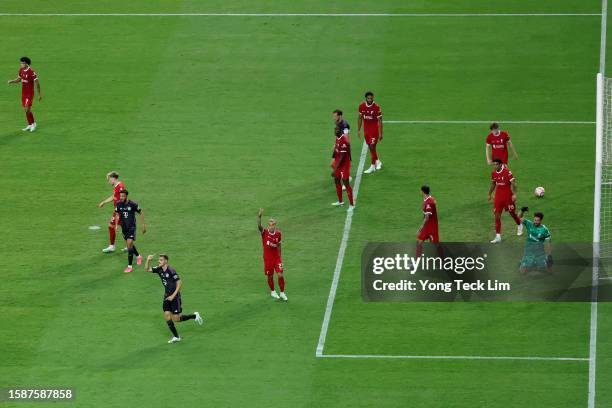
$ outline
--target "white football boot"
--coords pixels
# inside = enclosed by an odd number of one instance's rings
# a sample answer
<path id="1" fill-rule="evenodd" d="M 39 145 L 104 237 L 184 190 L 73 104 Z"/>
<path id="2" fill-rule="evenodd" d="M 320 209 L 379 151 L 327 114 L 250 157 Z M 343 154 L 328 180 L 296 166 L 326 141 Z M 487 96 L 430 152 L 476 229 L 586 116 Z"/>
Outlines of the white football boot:
<path id="1" fill-rule="evenodd" d="M 172 337 L 168 342 L 168 344 L 176 343 L 181 341 L 181 338 L 179 337 Z"/>
<path id="2" fill-rule="evenodd" d="M 114 245 L 109 245 L 109 246 L 103 249 L 102 252 L 105 253 L 109 253 L 114 252 L 116 248 L 115 247 Z"/>
<path id="3" fill-rule="evenodd" d="M 364 174 L 370 174 L 376 171 L 376 169 L 375 165 L 371 165 L 368 169 L 364 171 Z"/>
<path id="4" fill-rule="evenodd" d="M 271 297 L 275 299 L 280 299 L 280 298 L 276 291 L 271 291 Z"/>
<path id="5" fill-rule="evenodd" d="M 495 238 L 489 242 L 493 244 L 500 243 L 502 241 L 501 236 L 501 234 L 496 234 Z"/>
<path id="6" fill-rule="evenodd" d="M 31 127 L 33 126 L 31 125 L 30 125 L 26 126 L 26 127 L 21 130 L 23 131 L 30 131 Z"/>
<path id="7" fill-rule="evenodd" d="M 195 322 L 200 325 L 204 324 L 203 323 L 203 319 L 199 313 L 200 312 L 194 312 L 195 316 Z"/>
<path id="8" fill-rule="evenodd" d="M 37 126 L 36 123 L 33 123 L 30 127 L 29 131 L 32 132 L 34 132 L 35 131 Z"/>
<path id="9" fill-rule="evenodd" d="M 378 170 L 382 169 L 382 165 L 383 165 L 381 161 L 379 160 L 377 160 L 376 163 L 376 170 Z"/>
<path id="10" fill-rule="evenodd" d="M 333 206 L 343 206 L 344 204 L 344 202 L 337 201 L 337 202 L 330 204 Z"/>
<path id="11" fill-rule="evenodd" d="M 284 292 L 280 292 L 280 299 L 282 299 L 284 301 L 288 301 L 288 299 L 285 293 Z"/>

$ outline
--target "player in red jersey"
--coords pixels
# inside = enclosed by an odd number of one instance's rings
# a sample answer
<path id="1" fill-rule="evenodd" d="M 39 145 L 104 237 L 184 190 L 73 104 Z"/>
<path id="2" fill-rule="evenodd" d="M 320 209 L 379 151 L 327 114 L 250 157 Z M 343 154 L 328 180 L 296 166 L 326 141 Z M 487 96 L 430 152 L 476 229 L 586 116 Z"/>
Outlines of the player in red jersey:
<path id="1" fill-rule="evenodd" d="M 422 255 L 423 243 L 426 239 L 435 244 L 439 243 L 438 223 L 437 212 L 437 206 L 435 198 L 430 195 L 430 187 L 426 185 L 421 186 L 421 191 L 423 198 L 422 208 L 423 214 L 423 221 L 417 233 L 417 243 L 416 256 L 418 257 Z"/>
<path id="2" fill-rule="evenodd" d="M 30 67 L 31 61 L 29 57 L 20 57 L 20 67 L 17 78 L 8 81 L 8 84 L 10 84 L 22 82 L 22 105 L 25 111 L 28 126 L 21 130 L 34 132 L 37 126 L 31 109 L 35 94 L 35 88 L 34 84 L 36 84 L 36 89 L 38 93 L 38 98 L 40 102 L 42 99 L 40 86 L 40 82 L 34 70 Z"/>
<path id="3" fill-rule="evenodd" d="M 500 130 L 499 124 L 494 122 L 490 126 L 491 131 L 486 138 L 485 151 L 487 164 L 492 165 L 494 159 L 500 159 L 504 165 L 508 163 L 508 147 L 512 150 L 513 156 L 515 160 L 518 159 L 517 153 L 508 133 L 508 132 Z"/>
<path id="4" fill-rule="evenodd" d="M 488 194 L 488 201 L 491 201 L 493 191 L 495 191 L 494 206 L 495 224 L 496 236 L 490 243 L 497 243 L 501 242 L 501 215 L 505 210 L 509 213 L 517 225 L 517 235 L 522 235 L 523 230 L 521 221 L 516 212 L 515 201 L 516 203 L 516 184 L 515 179 L 512 173 L 501 159 L 497 158 L 493 160 L 495 167 L 491 174 L 492 180 Z"/>
<path id="5" fill-rule="evenodd" d="M 360 104 L 358 108 L 358 137 L 361 138 L 361 130 L 363 124 L 365 140 L 369 148 L 371 157 L 371 165 L 364 173 L 369 174 L 381 169 L 382 167 L 382 162 L 378 159 L 377 148 L 377 143 L 383 139 L 383 129 L 382 112 L 380 106 L 374 102 L 374 95 L 371 91 L 365 92 L 365 101 Z"/>
<path id="6" fill-rule="evenodd" d="M 286 302 L 288 299 L 285 293 L 285 282 L 283 274 L 283 269 L 281 251 L 281 232 L 276 227 L 276 219 L 270 218 L 268 222 L 268 228 L 263 228 L 261 221 L 264 210 L 260 209 L 258 213 L 258 228 L 261 234 L 263 247 L 264 270 L 271 292 L 271 297 L 275 299 L 281 299 Z M 280 290 L 280 294 L 277 294 L 274 285 L 274 281 L 273 276 L 276 271 L 278 283 Z"/>
<path id="7" fill-rule="evenodd" d="M 343 183 L 346 190 L 350 205 L 349 210 L 354 208 L 352 189 L 350 184 L 351 151 L 350 147 L 349 134 L 350 126 L 343 118 L 343 112 L 337 108 L 333 113 L 335 125 L 335 140 L 334 149 L 331 162 L 332 172 L 331 174 L 335 181 L 338 202 L 332 203 L 333 206 L 340 206 L 344 205 L 343 196 Z"/>
<path id="8" fill-rule="evenodd" d="M 125 184 L 119 180 L 119 174 L 115 171 L 111 171 L 106 176 L 107 180 L 113 187 L 113 194 L 99 203 L 98 207 L 101 208 L 108 203 L 113 203 L 113 209 L 117 204 L 120 199 L 120 191 L 125 189 Z M 101 251 L 105 253 L 115 252 L 116 224 L 118 216 L 115 212 L 114 211 L 108 224 L 109 237 L 110 245 Z"/>

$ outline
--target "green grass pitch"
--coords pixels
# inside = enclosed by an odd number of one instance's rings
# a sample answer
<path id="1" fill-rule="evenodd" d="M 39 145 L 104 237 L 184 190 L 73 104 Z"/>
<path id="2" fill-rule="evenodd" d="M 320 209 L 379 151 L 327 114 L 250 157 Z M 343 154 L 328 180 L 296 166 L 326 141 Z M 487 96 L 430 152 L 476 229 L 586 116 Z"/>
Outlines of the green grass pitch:
<path id="1" fill-rule="evenodd" d="M 76 407 L 461 407 L 587 407 L 588 373 L 587 361 L 391 360 L 315 358 L 315 353 L 346 212 L 328 205 L 336 199 L 328 166 L 331 144 L 331 110 L 341 108 L 356 129 L 356 108 L 366 88 L 374 90 L 388 120 L 470 120 L 593 121 L 600 42 L 600 16 L 518 17 L 138 17 L 0 16 L 0 71 L 7 81 L 15 76 L 20 55 L 30 55 L 41 80 L 44 101 L 33 106 L 40 129 L 24 134 L 18 86 L 0 91 L 0 149 L 3 268 L 0 338 L 0 387 L 69 386 L 77 390 Z M 488 175 L 483 150 L 486 124 L 388 124 L 380 150 L 384 171 L 363 178 L 326 343 L 325 354 L 536 356 L 589 357 L 589 304 L 558 303 L 386 304 L 363 303 L 360 294 L 360 253 L 367 241 L 412 241 L 420 221 L 418 186 L 427 181 L 438 201 L 442 240 L 484 241 L 492 237 L 493 222 L 486 198 Z M 519 184 L 519 201 L 542 211 L 556 241 L 589 242 L 592 234 L 594 135 L 593 124 L 503 124 L 512 137 L 521 159 L 511 164 Z M 23 2 L 4 0 L 0 13 L 192 13 L 196 12 L 347 13 L 601 13 L 600 1 L 347 1 L 87 1 Z M 185 311 L 200 310 L 207 320 L 201 328 L 188 321 L 177 326 L 185 341 L 171 346 L 160 308 L 162 289 L 157 278 L 137 270 L 125 276 L 125 254 L 102 255 L 110 209 L 97 209 L 97 203 L 111 193 L 103 175 L 118 169 L 132 196 L 145 210 L 150 232 L 137 238 L 141 254 L 167 252 L 183 280 Z M 269 300 L 255 220 L 259 206 L 278 219 L 283 232 L 288 304 Z M 612 307 L 600 303 L 597 372 L 597 407 L 612 407 Z M 530 193 L 538 185 L 546 186 L 546 198 L 535 202 Z M 505 217 L 506 239 L 515 241 L 509 221 Z M 15 407 L 42 407 L 45 403 L 18 403 Z M 353 135 L 354 157 L 360 149 Z"/>

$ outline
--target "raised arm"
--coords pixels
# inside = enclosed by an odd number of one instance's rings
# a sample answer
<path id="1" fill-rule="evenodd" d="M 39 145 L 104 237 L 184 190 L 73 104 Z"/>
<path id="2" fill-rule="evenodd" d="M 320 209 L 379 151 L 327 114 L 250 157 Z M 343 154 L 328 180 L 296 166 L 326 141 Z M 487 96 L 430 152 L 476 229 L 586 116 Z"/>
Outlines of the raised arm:
<path id="1" fill-rule="evenodd" d="M 263 233 L 263 227 L 261 221 L 264 211 L 264 209 L 262 208 L 260 208 L 258 214 L 258 231 L 259 229 L 260 233 Z"/>
<path id="2" fill-rule="evenodd" d="M 144 267 L 145 271 L 150 272 L 152 272 L 151 261 L 153 260 L 154 256 L 155 255 L 151 254 L 147 256 Z"/>

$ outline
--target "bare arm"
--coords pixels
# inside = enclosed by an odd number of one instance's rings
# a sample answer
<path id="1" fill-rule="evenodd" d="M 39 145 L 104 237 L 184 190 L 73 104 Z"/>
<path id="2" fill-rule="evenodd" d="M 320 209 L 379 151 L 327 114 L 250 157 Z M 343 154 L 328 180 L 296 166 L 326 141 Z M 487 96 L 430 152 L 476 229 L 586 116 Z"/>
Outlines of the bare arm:
<path id="1" fill-rule="evenodd" d="M 8 81 L 8 84 L 12 84 L 19 83 L 21 82 L 21 78 L 19 77 L 16 78 Z"/>
<path id="2" fill-rule="evenodd" d="M 420 232 L 425 225 L 428 221 L 430 217 L 430 214 L 425 214 L 424 217 L 423 221 L 421 225 L 418 230 Z"/>
<path id="3" fill-rule="evenodd" d="M 516 183 L 514 178 L 511 182 L 512 200 L 515 201 L 516 199 Z"/>
<path id="4" fill-rule="evenodd" d="M 363 123 L 363 119 L 361 115 L 362 114 L 358 114 L 358 122 L 357 120 L 358 126 L 358 138 L 361 139 L 361 131 Z"/>
<path id="5" fill-rule="evenodd" d="M 381 115 L 378 119 L 379 127 L 379 139 L 382 140 L 383 138 L 383 120 Z"/>
<path id="6" fill-rule="evenodd" d="M 490 187 L 488 193 L 488 201 L 492 200 L 491 199 L 492 194 L 495 189 L 496 185 L 495 181 L 492 181 L 490 185 Z"/>
<path id="7" fill-rule="evenodd" d="M 151 262 L 154 257 L 154 255 L 148 255 L 146 259 L 144 267 L 147 272 L 152 272 Z"/>
<path id="8" fill-rule="evenodd" d="M 490 165 L 492 164 L 491 155 L 491 147 L 487 142 L 485 145 L 485 149 L 486 161 L 488 165 Z"/>
<path id="9" fill-rule="evenodd" d="M 35 79 L 36 87 L 38 94 L 38 98 L 40 102 L 42 99 L 40 84 L 40 82 L 37 77 L 36 81 Z"/>
<path id="10" fill-rule="evenodd" d="M 508 146 L 509 146 L 513 154 L 514 159 L 518 159 L 518 155 L 514 146 L 511 140 L 508 141 Z"/>
<path id="11" fill-rule="evenodd" d="M 112 202 L 114 200 L 114 196 L 112 195 L 110 196 L 99 203 L 98 207 L 102 208 L 105 204 Z"/>
<path id="12" fill-rule="evenodd" d="M 261 232 L 259 233 L 263 233 L 263 227 L 261 221 L 264 210 L 265 209 L 261 208 L 260 209 L 258 213 L 258 230 Z"/>
<path id="13" fill-rule="evenodd" d="M 140 220 L 142 224 L 142 233 L 145 234 L 147 230 L 145 220 L 144 213 L 142 210 L 140 213 Z"/>

